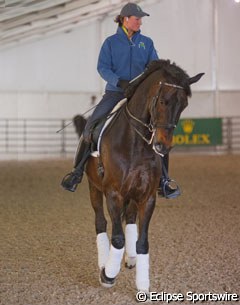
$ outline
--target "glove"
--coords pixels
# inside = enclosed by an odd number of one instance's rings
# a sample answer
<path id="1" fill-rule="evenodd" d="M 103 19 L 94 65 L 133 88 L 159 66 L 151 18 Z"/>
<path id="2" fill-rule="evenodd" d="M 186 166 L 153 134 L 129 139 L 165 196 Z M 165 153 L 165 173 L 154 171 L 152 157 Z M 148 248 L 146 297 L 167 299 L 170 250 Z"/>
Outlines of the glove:
<path id="1" fill-rule="evenodd" d="M 129 81 L 127 80 L 122 80 L 120 79 L 117 84 L 117 87 L 119 87 L 124 90 L 129 86 Z"/>

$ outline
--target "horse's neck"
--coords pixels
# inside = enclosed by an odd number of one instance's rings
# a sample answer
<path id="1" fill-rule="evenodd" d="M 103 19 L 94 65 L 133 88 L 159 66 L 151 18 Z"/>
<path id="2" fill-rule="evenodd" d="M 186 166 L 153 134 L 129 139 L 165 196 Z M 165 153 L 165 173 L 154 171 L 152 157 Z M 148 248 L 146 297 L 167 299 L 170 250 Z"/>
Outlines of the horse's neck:
<path id="1" fill-rule="evenodd" d="M 156 83 L 156 79 L 159 79 L 160 77 L 161 72 L 159 71 L 155 71 L 144 80 L 139 86 L 136 90 L 135 93 L 129 102 L 129 108 L 133 115 L 140 119 L 145 119 L 145 121 L 150 118 L 149 117 L 149 92 L 153 90 L 153 84 Z"/>
<path id="2" fill-rule="evenodd" d="M 143 135 L 148 137 L 148 129 L 142 124 L 136 121 L 139 120 L 145 124 L 149 124 L 150 122 L 149 103 L 151 102 L 150 100 L 149 93 L 155 81 L 156 75 L 152 74 L 154 75 L 151 75 L 141 83 L 139 87 L 136 90 L 134 94 L 128 102 L 127 106 L 130 112 L 136 119 L 131 118 L 131 116 L 127 114 L 127 111 L 123 108 L 116 120 L 112 130 L 113 134 L 116 132 L 118 133 L 120 139 L 126 139 L 124 140 L 130 139 L 129 143 L 131 142 L 133 146 L 140 141 L 142 143 L 143 139 L 136 130 L 136 129 Z"/>
<path id="3" fill-rule="evenodd" d="M 128 106 L 129 109 L 132 114 L 137 118 L 142 120 L 147 121 L 149 117 L 148 105 L 147 98 L 147 90 L 146 92 L 142 92 L 142 90 L 137 90 L 132 99 L 129 101 Z"/>

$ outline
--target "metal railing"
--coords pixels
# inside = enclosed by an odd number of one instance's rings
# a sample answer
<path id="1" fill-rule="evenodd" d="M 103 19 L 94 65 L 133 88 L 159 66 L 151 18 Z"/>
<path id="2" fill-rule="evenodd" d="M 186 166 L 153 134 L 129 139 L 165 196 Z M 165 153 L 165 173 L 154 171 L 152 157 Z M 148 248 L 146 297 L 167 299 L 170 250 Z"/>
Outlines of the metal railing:
<path id="1" fill-rule="evenodd" d="M 73 124 L 62 130 L 61 132 L 57 133 L 57 131 L 63 128 L 69 121 L 64 119 L 0 119 L 0 158 L 20 156 L 27 156 L 31 157 L 37 156 L 42 157 L 46 156 L 63 157 L 72 156 L 75 152 L 78 141 L 77 133 L 76 135 Z"/>
<path id="2" fill-rule="evenodd" d="M 0 159 L 22 157 L 46 157 L 50 156 L 57 157 L 73 157 L 75 151 L 78 143 L 78 138 L 73 125 L 73 123 L 58 133 L 56 132 L 64 127 L 71 120 L 61 119 L 0 119 Z M 192 147 L 175 147 L 173 152 L 216 153 L 231 153 L 240 152 L 240 117 L 229 117 L 227 118 L 223 118 L 222 132 L 223 136 L 223 144 L 216 146 Z"/>

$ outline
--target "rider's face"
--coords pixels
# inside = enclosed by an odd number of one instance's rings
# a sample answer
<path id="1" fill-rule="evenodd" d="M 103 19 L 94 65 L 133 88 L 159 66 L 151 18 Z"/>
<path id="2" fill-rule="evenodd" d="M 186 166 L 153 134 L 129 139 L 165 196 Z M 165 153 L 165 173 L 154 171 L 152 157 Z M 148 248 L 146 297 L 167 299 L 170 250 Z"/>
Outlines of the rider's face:
<path id="1" fill-rule="evenodd" d="M 140 28 L 142 24 L 142 18 L 133 16 L 129 16 L 131 17 L 126 17 L 125 20 L 125 25 L 128 30 L 135 32 L 137 32 Z"/>

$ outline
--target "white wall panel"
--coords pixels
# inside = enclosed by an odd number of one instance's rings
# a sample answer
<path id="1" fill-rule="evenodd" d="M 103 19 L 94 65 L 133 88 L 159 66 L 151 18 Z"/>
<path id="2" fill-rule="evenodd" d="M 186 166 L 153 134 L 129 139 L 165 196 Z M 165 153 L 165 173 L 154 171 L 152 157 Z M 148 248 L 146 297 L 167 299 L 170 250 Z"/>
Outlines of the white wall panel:
<path id="1" fill-rule="evenodd" d="M 240 3 L 234 3 L 234 1 L 226 0 L 218 0 L 219 11 L 218 22 L 218 83 L 220 89 L 229 90 L 229 89 L 233 90 L 240 89 L 240 35 L 239 31 L 240 27 Z"/>
<path id="2" fill-rule="evenodd" d="M 100 83 L 96 71 L 96 65 L 99 43 L 96 37 L 97 23 L 94 23 L 84 26 L 70 33 L 60 35 L 36 42 L 20 46 L 15 48 L 0 52 L 0 90 L 39 91 L 94 91 L 99 90 Z"/>
<path id="3" fill-rule="evenodd" d="M 214 97 L 214 93 L 210 91 L 202 92 L 204 91 L 195 91 L 197 92 L 193 92 L 193 96 L 188 100 L 188 107 L 184 110 L 182 114 L 182 118 L 202 118 L 207 117 L 205 118 L 217 116 L 216 115 L 215 110 Z"/>
<path id="4" fill-rule="evenodd" d="M 240 116 L 240 90 L 238 91 L 231 92 L 231 91 L 220 92 L 219 97 L 219 115 L 222 116 Z"/>
<path id="5" fill-rule="evenodd" d="M 181 1 L 177 0 L 162 0 L 157 5 L 146 6 L 146 11 L 147 9 L 151 17 L 145 17 L 143 20 L 142 32 L 145 33 L 154 40 L 155 46 L 158 51 L 160 58 L 173 60 L 184 69 L 191 76 L 203 71 L 207 74 L 195 86 L 195 90 L 208 90 L 212 89 L 212 35 L 212 5 L 210 0 L 185 0 Z"/>
<path id="6" fill-rule="evenodd" d="M 12 92 L 1 92 L 0 90 L 0 110 L 1 108 L 0 114 L 0 118 L 17 118 L 18 116 L 18 96 L 16 93 Z"/>
<path id="7" fill-rule="evenodd" d="M 193 95 L 188 108 L 184 111 L 183 116 L 188 117 L 203 117 L 233 115 L 240 115 L 239 98 L 240 82 L 240 62 L 239 58 L 240 38 L 238 31 L 240 27 L 240 5 L 231 0 L 160 0 L 154 4 L 150 1 L 143 1 L 141 5 L 143 9 L 150 13 L 150 17 L 143 17 L 142 33 L 148 35 L 153 39 L 160 58 L 168 58 L 180 65 L 191 76 L 200 72 L 207 73 L 198 83 L 192 86 Z M 61 34 L 0 52 L 0 102 L 1 110 L 0 117 L 19 117 L 44 118 L 71 117 L 77 113 L 84 112 L 89 106 L 91 95 L 97 93 L 99 99 L 104 85 L 96 70 L 97 59 L 101 44 L 106 37 L 116 32 L 117 26 L 113 21 L 114 15 L 103 18 L 102 22 L 97 21 L 81 27 L 67 34 Z M 214 4 L 217 8 L 214 16 Z"/>
<path id="8" fill-rule="evenodd" d="M 93 93 L 85 93 L 81 92 L 77 93 L 63 92 L 7 92 L 1 93 L 0 91 L 0 118 L 30 118 L 28 119 L 37 118 L 45 119 L 58 118 L 64 118 L 66 119 L 71 118 L 77 114 L 81 114 L 83 113 L 93 106 L 91 97 Z M 100 96 L 96 94 L 98 100 Z M 86 116 L 90 114 L 88 113 Z"/>

